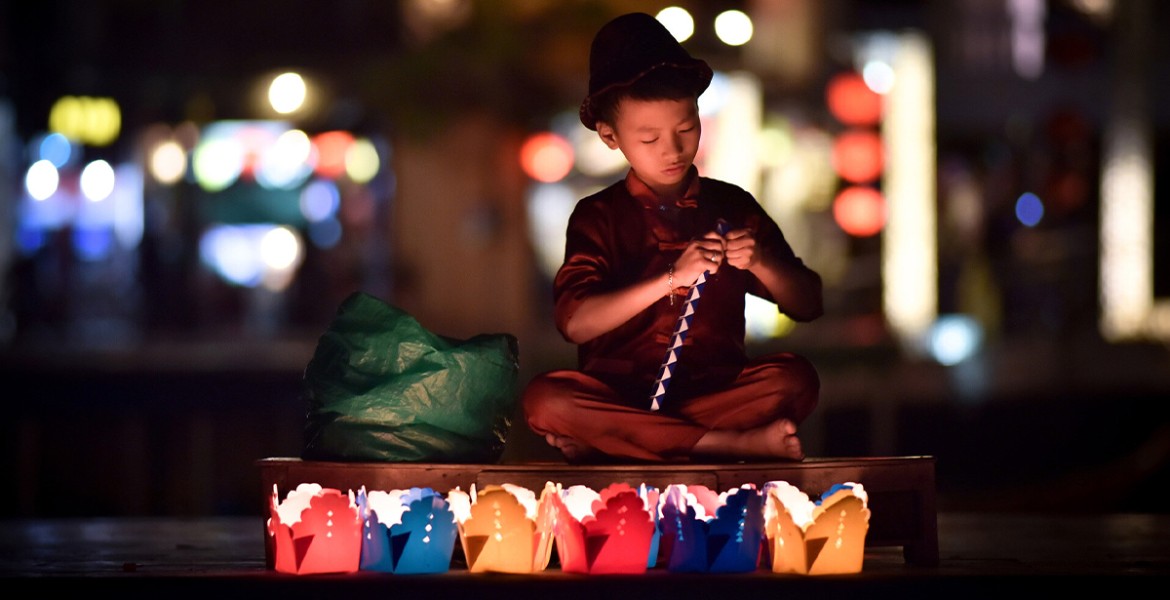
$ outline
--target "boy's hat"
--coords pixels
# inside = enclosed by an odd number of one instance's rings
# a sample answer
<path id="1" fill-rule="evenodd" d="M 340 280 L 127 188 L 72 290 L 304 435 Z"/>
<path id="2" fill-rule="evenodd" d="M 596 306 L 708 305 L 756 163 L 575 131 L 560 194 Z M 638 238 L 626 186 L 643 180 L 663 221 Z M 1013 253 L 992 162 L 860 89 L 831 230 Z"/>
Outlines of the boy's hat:
<path id="1" fill-rule="evenodd" d="M 712 70 L 705 61 L 691 57 L 669 31 L 653 16 L 643 13 L 630 13 L 615 18 L 601 28 L 594 37 L 590 52 L 590 72 L 588 94 L 580 106 L 579 114 L 581 122 L 590 130 L 595 130 L 597 121 L 593 104 L 598 96 L 611 90 L 630 85 L 651 71 L 663 67 L 674 67 L 693 72 L 698 95 L 710 85 Z"/>

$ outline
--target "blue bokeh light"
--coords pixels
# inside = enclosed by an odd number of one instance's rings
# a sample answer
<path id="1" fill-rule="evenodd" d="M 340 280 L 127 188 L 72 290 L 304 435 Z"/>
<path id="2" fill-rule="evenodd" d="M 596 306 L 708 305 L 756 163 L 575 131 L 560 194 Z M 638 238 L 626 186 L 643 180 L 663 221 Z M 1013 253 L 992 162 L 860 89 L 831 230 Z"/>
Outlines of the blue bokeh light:
<path id="1" fill-rule="evenodd" d="M 1017 199 L 1015 206 L 1015 212 L 1018 220 L 1024 225 L 1028 227 L 1034 227 L 1040 222 L 1044 214 L 1044 207 L 1042 201 L 1034 194 L 1030 192 L 1026 192 Z"/>

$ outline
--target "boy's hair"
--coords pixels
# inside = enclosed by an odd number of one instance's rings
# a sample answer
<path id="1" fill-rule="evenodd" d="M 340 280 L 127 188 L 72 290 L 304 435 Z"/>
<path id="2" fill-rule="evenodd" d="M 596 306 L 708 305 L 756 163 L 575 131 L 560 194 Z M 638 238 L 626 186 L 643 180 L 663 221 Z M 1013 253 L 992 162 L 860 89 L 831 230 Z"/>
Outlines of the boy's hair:
<path id="1" fill-rule="evenodd" d="M 701 80 L 697 80 L 692 69 L 669 67 L 661 67 L 651 71 L 629 85 L 617 87 L 601 94 L 593 100 L 592 111 L 597 121 L 614 126 L 621 102 L 626 99 L 645 100 L 692 100 L 696 101 L 706 86 Z"/>

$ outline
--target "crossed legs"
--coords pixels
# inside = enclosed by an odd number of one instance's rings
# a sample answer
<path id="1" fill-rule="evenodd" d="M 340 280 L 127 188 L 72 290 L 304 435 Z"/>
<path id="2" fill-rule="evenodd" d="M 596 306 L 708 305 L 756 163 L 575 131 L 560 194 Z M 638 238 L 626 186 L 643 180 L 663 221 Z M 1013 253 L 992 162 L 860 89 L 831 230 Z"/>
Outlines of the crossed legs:
<path id="1" fill-rule="evenodd" d="M 642 406 L 647 398 L 630 399 L 596 378 L 575 370 L 552 371 L 534 377 L 526 388 L 522 400 L 529 427 L 562 452 L 570 462 L 583 462 L 599 456 L 657 462 L 687 460 L 699 457 L 738 459 L 767 459 L 800 460 L 805 456 L 796 433 L 797 427 L 815 408 L 819 393 L 819 380 L 813 366 L 801 356 L 785 353 L 758 358 L 748 363 L 735 381 L 722 390 L 684 399 L 674 412 L 654 412 Z"/>

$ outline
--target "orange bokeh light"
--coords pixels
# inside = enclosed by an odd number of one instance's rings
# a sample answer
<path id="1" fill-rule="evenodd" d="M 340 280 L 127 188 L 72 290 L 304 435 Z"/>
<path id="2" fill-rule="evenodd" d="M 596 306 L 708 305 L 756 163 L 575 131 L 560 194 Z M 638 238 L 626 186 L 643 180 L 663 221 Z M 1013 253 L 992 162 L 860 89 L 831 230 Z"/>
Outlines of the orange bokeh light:
<path id="1" fill-rule="evenodd" d="M 833 143 L 831 159 L 835 171 L 845 180 L 852 183 L 867 183 L 875 181 L 880 175 L 884 164 L 882 141 L 876 132 L 864 130 L 850 130 L 836 136 Z"/>
<path id="2" fill-rule="evenodd" d="M 835 118 L 846 125 L 876 125 L 880 119 L 882 111 L 882 97 L 868 87 L 861 76 L 853 71 L 835 75 L 826 86 L 826 97 L 828 108 Z"/>
<path id="3" fill-rule="evenodd" d="M 844 189 L 836 197 L 833 204 L 833 217 L 842 230 L 855 237 L 868 237 L 879 233 L 884 226 L 886 219 L 886 205 L 885 200 L 881 193 L 873 188 L 860 186 L 852 186 Z"/>
<path id="4" fill-rule="evenodd" d="M 549 183 L 559 181 L 568 175 L 574 164 L 574 152 L 569 142 L 560 136 L 550 132 L 544 132 L 532 135 L 523 144 L 520 151 L 520 162 L 523 169 L 528 176 L 540 182 Z"/>
<path id="5" fill-rule="evenodd" d="M 321 133 L 314 137 L 312 141 L 318 152 L 318 161 L 315 167 L 316 174 L 331 179 L 337 179 L 346 172 L 346 154 L 355 141 L 351 133 L 344 131 L 330 131 Z"/>

